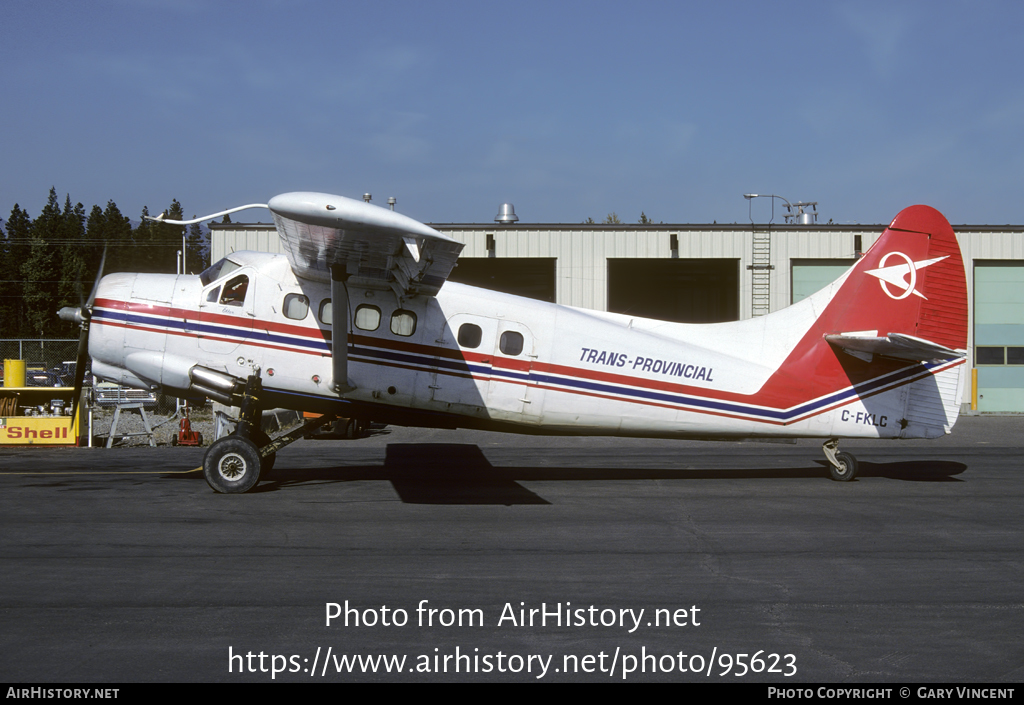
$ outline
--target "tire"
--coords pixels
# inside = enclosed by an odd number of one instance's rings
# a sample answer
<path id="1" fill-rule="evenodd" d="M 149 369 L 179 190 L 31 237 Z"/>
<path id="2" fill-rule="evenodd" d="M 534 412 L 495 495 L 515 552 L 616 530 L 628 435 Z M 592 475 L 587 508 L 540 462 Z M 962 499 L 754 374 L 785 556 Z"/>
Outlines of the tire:
<path id="1" fill-rule="evenodd" d="M 831 476 L 833 480 L 841 482 L 847 482 L 853 480 L 857 473 L 858 464 L 854 456 L 850 453 L 841 451 L 836 454 L 836 459 L 842 467 L 838 468 L 833 465 L 829 465 Z"/>
<path id="2" fill-rule="evenodd" d="M 244 493 L 253 488 L 260 481 L 261 465 L 258 448 L 251 440 L 232 435 L 217 440 L 210 447 L 204 457 L 203 465 L 204 475 L 211 488 L 220 493 Z"/>

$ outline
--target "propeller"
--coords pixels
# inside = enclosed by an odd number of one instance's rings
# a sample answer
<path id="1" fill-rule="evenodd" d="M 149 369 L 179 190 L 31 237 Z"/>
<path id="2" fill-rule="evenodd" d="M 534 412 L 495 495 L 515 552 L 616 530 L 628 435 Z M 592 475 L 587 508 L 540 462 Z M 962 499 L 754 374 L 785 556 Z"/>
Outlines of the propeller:
<path id="1" fill-rule="evenodd" d="M 79 339 L 76 362 L 74 392 L 71 410 L 71 423 L 73 427 L 84 383 L 85 370 L 89 356 L 88 345 L 88 338 L 93 306 L 100 281 L 102 277 L 108 248 L 105 246 L 102 255 L 96 278 L 88 299 L 84 304 L 78 307 L 63 307 L 58 311 L 58 315 L 62 320 L 71 321 L 79 323 L 81 331 Z"/>

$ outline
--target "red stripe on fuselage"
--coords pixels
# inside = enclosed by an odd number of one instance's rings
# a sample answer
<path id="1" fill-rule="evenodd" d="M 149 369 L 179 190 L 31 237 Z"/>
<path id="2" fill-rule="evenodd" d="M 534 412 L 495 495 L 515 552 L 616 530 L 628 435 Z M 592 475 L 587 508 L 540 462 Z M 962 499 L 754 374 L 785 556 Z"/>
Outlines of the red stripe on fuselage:
<path id="1" fill-rule="evenodd" d="M 746 394 L 537 361 L 523 360 L 405 341 L 350 334 L 349 341 L 357 355 L 360 347 L 408 353 L 421 356 L 489 365 L 493 368 L 528 373 L 532 371 L 563 376 L 575 380 L 598 382 L 740 404 L 782 411 L 881 377 L 907 367 L 906 363 L 892 362 L 879 371 L 877 361 L 872 365 L 850 356 L 839 357 L 812 327 L 782 368 L 755 394 Z M 426 368 L 444 375 L 501 382 L 669 408 L 679 408 L 674 405 L 574 389 L 568 390 L 548 384 L 434 368 L 428 358 L 419 365 L 385 361 L 366 363 L 422 371 Z M 328 358 L 329 353 L 256 341 L 244 336 L 244 328 L 237 337 L 227 337 L 135 324 L 96 320 L 97 324 L 229 343 Z M 96 303 L 112 310 L 199 321 L 197 311 L 147 304 L 100 299 Z M 329 340 L 330 331 L 254 319 L 253 329 L 294 335 L 305 340 Z M 812 369 L 828 368 L 828 385 L 820 374 L 812 380 L 804 373 L 796 377 L 783 372 L 783 368 L 793 369 L 801 354 Z M 207 318 L 205 314 L 202 321 L 237 326 L 239 320 L 233 316 L 214 314 Z M 738 418 L 750 418 L 699 408 L 702 413 Z M 927 373 L 894 383 L 897 387 L 925 376 Z M 891 389 L 893 385 L 885 385 L 882 389 L 866 394 L 865 398 Z M 827 408 L 833 408 L 852 402 L 848 399 Z"/>

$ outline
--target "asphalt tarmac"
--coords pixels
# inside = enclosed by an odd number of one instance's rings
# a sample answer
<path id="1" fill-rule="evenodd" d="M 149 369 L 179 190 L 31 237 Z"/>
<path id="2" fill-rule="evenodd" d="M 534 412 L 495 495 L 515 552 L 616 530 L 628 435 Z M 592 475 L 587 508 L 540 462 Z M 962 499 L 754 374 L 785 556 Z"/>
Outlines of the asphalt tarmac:
<path id="1" fill-rule="evenodd" d="M 860 477 L 849 484 L 830 481 L 820 444 L 726 443 L 509 436 L 499 434 L 388 428 L 356 441 L 301 441 L 280 452 L 273 474 L 248 495 L 216 495 L 197 473 L 174 474 L 201 464 L 202 448 L 0 449 L 0 681 L 18 683 L 444 681 L 666 681 L 799 683 L 1014 683 L 1024 678 L 1024 534 L 1020 450 L 1024 417 L 963 417 L 951 436 L 931 442 L 843 442 L 860 460 Z"/>

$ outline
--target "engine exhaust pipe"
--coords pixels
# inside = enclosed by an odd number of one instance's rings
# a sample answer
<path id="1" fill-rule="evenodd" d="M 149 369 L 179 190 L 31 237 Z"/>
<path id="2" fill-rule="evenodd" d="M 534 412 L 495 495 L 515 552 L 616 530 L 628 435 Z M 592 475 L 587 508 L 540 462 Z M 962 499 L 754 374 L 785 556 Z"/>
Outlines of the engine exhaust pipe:
<path id="1" fill-rule="evenodd" d="M 242 398 L 233 396 L 217 390 L 212 389 L 196 384 L 192 384 L 189 390 L 203 395 L 215 401 L 228 406 L 239 406 Z"/>
<path id="2" fill-rule="evenodd" d="M 193 386 L 200 385 L 207 388 L 218 390 L 227 393 L 240 392 L 244 387 L 244 381 L 234 376 L 197 365 L 193 367 L 189 370 L 189 376 L 193 383 Z"/>
<path id="3" fill-rule="evenodd" d="M 190 390 L 200 393 L 220 403 L 230 406 L 238 406 L 241 401 L 241 395 L 245 387 L 245 381 L 232 375 L 196 365 L 189 370 L 189 377 L 191 381 Z"/>

